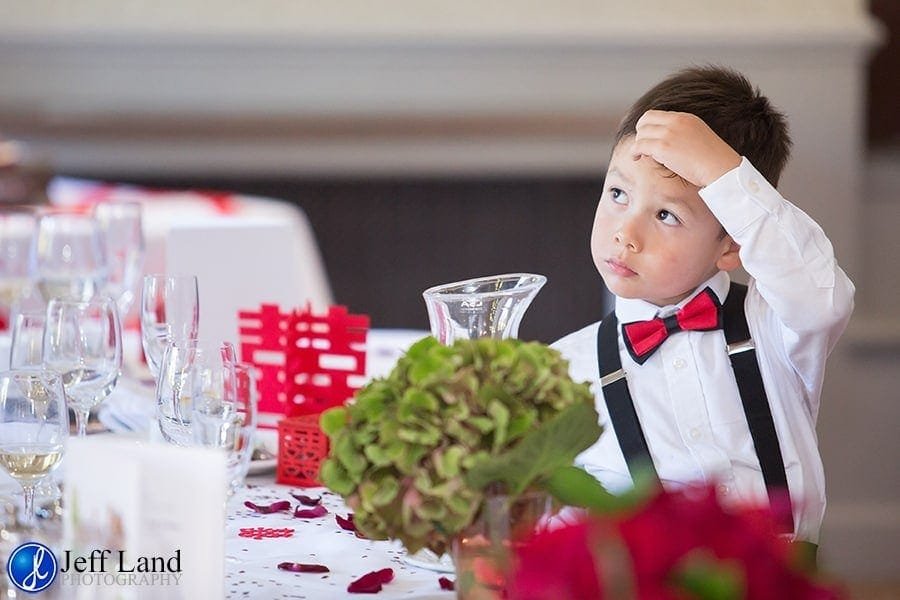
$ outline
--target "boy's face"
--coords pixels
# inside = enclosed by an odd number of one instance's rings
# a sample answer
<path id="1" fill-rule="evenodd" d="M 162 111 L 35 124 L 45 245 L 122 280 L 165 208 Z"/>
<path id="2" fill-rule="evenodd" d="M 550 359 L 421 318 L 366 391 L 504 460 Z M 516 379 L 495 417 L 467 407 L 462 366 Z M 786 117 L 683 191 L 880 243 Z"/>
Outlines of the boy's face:
<path id="1" fill-rule="evenodd" d="M 646 155 L 635 161 L 632 157 L 633 136 L 621 139 L 613 152 L 593 225 L 591 244 L 593 260 L 607 287 L 618 297 L 642 299 L 659 306 L 674 304 L 688 296 L 697 286 L 720 270 L 730 270 L 740 265 L 736 247 L 728 235 L 721 237 L 722 227 L 698 194 L 699 188 L 679 178 Z"/>

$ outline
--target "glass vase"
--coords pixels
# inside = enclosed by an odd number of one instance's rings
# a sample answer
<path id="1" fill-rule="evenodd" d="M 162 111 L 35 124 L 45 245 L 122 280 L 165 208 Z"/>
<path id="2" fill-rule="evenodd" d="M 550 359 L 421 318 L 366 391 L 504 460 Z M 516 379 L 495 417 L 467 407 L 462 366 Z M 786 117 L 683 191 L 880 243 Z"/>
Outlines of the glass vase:
<path id="1" fill-rule="evenodd" d="M 543 491 L 532 491 L 515 498 L 504 495 L 486 496 L 476 520 L 453 539 L 451 548 L 456 571 L 456 597 L 460 600 L 496 600 L 507 597 L 507 579 L 511 566 L 511 561 L 516 545 L 533 533 L 540 524 L 544 516 L 550 514 L 551 498 Z"/>
<path id="2" fill-rule="evenodd" d="M 546 277 L 526 272 L 482 277 L 437 286 L 427 289 L 423 293 L 428 312 L 431 332 L 433 336 L 445 345 L 450 345 L 457 339 L 476 339 L 486 337 L 500 339 L 515 338 L 524 313 L 540 289 L 546 282 Z"/>

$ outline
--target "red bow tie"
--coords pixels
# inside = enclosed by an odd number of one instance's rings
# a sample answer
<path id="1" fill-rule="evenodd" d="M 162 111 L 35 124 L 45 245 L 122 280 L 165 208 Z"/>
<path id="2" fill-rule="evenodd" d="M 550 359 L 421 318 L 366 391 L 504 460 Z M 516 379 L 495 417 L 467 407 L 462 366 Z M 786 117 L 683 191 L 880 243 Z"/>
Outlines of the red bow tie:
<path id="1" fill-rule="evenodd" d="M 623 338 L 625 345 L 633 359 L 639 364 L 643 364 L 671 333 L 690 330 L 699 331 L 715 330 L 722 327 L 722 309 L 717 296 L 707 287 L 673 315 L 665 318 L 655 318 L 651 320 L 627 323 L 622 325 Z"/>

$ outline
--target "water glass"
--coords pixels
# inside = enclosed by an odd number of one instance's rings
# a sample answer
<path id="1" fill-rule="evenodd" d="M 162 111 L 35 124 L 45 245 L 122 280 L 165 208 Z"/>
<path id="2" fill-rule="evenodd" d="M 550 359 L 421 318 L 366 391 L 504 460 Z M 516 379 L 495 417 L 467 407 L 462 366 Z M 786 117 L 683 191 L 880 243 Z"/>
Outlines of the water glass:
<path id="1" fill-rule="evenodd" d="M 58 466 L 62 458 L 68 433 L 68 415 L 61 378 L 56 374 L 42 369 L 18 369 L 0 372 L 0 466 L 23 487 L 25 504 L 24 524 L 27 528 L 33 525 L 35 487 Z"/>
<path id="2" fill-rule="evenodd" d="M 94 206 L 93 215 L 98 223 L 102 234 L 108 270 L 108 276 L 106 286 L 106 294 L 116 299 L 122 319 L 127 315 L 136 297 L 145 253 L 145 244 L 142 223 L 142 205 L 137 202 L 100 202 Z"/>
<path id="3" fill-rule="evenodd" d="M 33 213 L 24 211 L 0 212 L 0 321 L 8 323 L 10 309 L 21 293 L 31 285 L 30 278 L 33 262 L 34 240 L 37 227 L 37 220 Z"/>
<path id="4" fill-rule="evenodd" d="M 84 436 L 90 410 L 102 402 L 116 386 L 122 367 L 122 344 L 120 323 L 116 304 L 111 298 L 100 296 L 87 301 L 54 298 L 48 306 L 43 346 L 43 359 L 45 367 L 61 374 L 63 385 L 71 407 L 75 413 L 79 438 Z"/>
<path id="5" fill-rule="evenodd" d="M 21 312 L 15 315 L 12 325 L 10 356 L 10 362 L 9 367 L 13 369 L 32 367 L 37 368 L 43 365 L 43 339 L 46 321 L 46 311 L 36 312 L 29 312 Z"/>
<path id="6" fill-rule="evenodd" d="M 184 446 L 195 445 L 192 424 L 194 398 L 204 393 L 214 394 L 215 386 L 223 386 L 234 379 L 234 366 L 237 362 L 234 346 L 227 342 L 216 345 L 204 344 L 195 339 L 183 341 L 171 341 L 166 345 L 160 365 L 156 391 L 157 409 L 157 418 L 162 436 L 169 443 Z"/>
<path id="7" fill-rule="evenodd" d="M 141 299 L 141 334 L 142 344 L 147 363 L 153 376 L 158 379 L 164 350 L 169 342 L 183 344 L 197 338 L 199 319 L 198 283 L 196 276 L 176 276 L 151 274 L 145 276 L 143 280 Z"/>
<path id="8" fill-rule="evenodd" d="M 86 215 L 63 213 L 50 213 L 42 216 L 38 222 L 35 262 L 35 275 L 37 287 L 46 302 L 58 297 L 68 297 L 80 300 L 88 300 L 102 290 L 107 277 L 107 267 L 99 224 L 91 217 Z"/>

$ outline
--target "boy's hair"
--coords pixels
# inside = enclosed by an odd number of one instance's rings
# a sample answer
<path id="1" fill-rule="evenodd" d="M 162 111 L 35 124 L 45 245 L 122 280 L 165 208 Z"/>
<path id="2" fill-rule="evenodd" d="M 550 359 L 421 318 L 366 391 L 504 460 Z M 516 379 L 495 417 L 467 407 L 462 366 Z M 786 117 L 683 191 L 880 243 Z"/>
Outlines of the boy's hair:
<path id="1" fill-rule="evenodd" d="M 785 117 L 770 104 L 769 100 L 742 75 L 734 70 L 717 66 L 705 66 L 688 68 L 675 73 L 653 87 L 634 103 L 620 125 L 615 138 L 616 145 L 624 138 L 635 134 L 637 121 L 649 109 L 691 113 L 701 118 L 711 129 L 737 152 L 748 159 L 773 186 L 777 186 L 782 171 L 789 157 L 791 142 Z"/>

